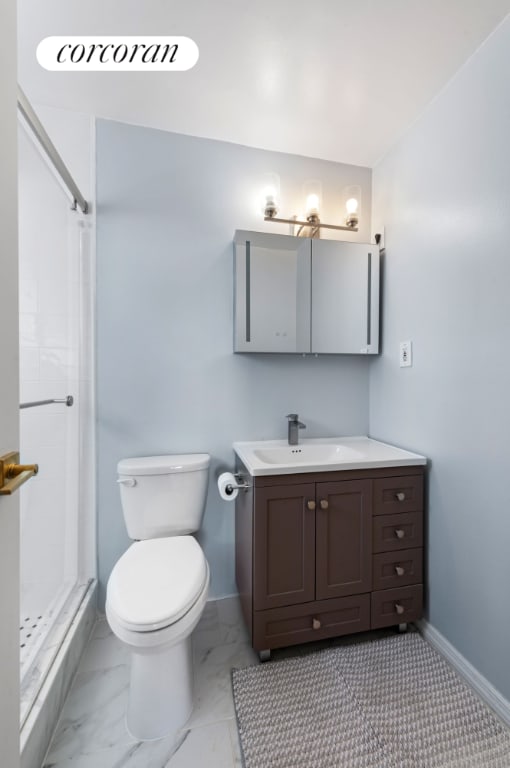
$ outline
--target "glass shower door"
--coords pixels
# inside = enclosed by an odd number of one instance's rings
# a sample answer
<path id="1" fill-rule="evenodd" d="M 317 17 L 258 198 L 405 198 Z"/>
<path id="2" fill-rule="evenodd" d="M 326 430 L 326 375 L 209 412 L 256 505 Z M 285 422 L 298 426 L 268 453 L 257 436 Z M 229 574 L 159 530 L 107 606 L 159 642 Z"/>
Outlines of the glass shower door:
<path id="1" fill-rule="evenodd" d="M 90 382 L 87 354 L 91 330 L 85 326 L 90 317 L 88 302 L 88 280 L 87 225 L 76 212 L 70 210 L 70 203 L 50 169 L 26 132 L 19 130 L 19 251 L 20 273 L 20 403 L 27 405 L 20 410 L 20 444 L 24 462 L 39 464 L 39 474 L 21 489 L 21 572 L 20 627 L 21 723 L 26 717 L 62 642 L 88 580 L 83 564 L 80 519 L 83 503 L 80 491 L 82 463 L 81 458 L 84 436 L 88 429 L 86 405 Z M 33 405 L 44 400 L 59 400 L 63 402 Z M 69 394 L 74 398 L 72 406 L 65 404 Z"/>

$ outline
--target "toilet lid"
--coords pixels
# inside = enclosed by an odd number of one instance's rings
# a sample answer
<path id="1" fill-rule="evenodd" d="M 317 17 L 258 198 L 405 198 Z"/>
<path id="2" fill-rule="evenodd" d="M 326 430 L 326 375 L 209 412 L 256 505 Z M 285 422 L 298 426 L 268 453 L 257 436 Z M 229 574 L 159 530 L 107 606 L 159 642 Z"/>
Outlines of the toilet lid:
<path id="1" fill-rule="evenodd" d="M 191 535 L 177 537 L 153 539 L 133 543 L 117 562 L 108 581 L 107 592 L 108 607 L 124 627 L 133 631 L 152 631 L 169 625 L 177 621 L 190 609 L 205 586 L 208 571 L 205 557 L 197 541 Z"/>
<path id="2" fill-rule="evenodd" d="M 210 462 L 210 458 L 209 454 L 203 453 L 198 454 L 177 454 L 123 459 L 118 462 L 117 469 L 118 473 L 137 476 L 167 474 L 191 472 L 205 469 L 209 467 Z"/>

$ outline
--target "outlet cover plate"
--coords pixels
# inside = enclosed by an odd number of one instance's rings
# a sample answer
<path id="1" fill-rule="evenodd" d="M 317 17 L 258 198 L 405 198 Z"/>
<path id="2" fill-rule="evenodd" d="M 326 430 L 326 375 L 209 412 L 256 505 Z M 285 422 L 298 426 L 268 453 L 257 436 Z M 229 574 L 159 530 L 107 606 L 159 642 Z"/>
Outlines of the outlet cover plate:
<path id="1" fill-rule="evenodd" d="M 399 356 L 400 363 L 400 367 L 412 367 L 412 344 L 411 340 L 410 340 L 400 342 L 400 358 Z"/>

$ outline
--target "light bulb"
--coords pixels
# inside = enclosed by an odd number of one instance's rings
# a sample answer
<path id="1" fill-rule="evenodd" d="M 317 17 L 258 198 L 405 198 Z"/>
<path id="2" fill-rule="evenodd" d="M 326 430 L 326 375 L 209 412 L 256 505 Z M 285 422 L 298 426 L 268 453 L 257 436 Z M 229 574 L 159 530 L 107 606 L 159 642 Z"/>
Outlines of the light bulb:
<path id="1" fill-rule="evenodd" d="M 262 208 L 265 217 L 273 218 L 277 215 L 278 211 L 276 200 L 277 193 L 275 187 L 269 186 L 264 189 L 262 196 L 263 198 L 263 204 Z"/>
<path id="2" fill-rule="evenodd" d="M 358 200 L 355 198 L 349 198 L 346 202 L 346 209 L 348 214 L 353 214 L 357 213 L 358 207 Z"/>
<path id="3" fill-rule="evenodd" d="M 273 173 L 264 174 L 263 183 L 261 186 L 261 194 L 260 201 L 261 207 L 264 217 L 273 218 L 277 215 L 279 206 L 280 181 L 278 175 Z"/>
<path id="4" fill-rule="evenodd" d="M 307 216 L 318 215 L 319 211 L 319 198 L 317 194 L 309 194 L 306 201 L 306 206 Z"/>
<path id="5" fill-rule="evenodd" d="M 265 199 L 266 205 L 269 204 L 275 204 L 276 191 L 274 187 L 268 187 L 264 190 L 263 194 Z"/>
<path id="6" fill-rule="evenodd" d="M 353 185 L 344 188 L 342 196 L 346 212 L 345 225 L 349 228 L 357 231 L 360 213 L 361 188 L 357 185 Z"/>

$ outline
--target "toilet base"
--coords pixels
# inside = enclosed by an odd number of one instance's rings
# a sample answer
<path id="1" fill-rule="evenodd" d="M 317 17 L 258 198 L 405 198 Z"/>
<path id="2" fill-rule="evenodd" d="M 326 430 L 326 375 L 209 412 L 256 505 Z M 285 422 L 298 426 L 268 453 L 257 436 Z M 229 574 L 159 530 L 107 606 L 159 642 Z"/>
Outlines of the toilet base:
<path id="1" fill-rule="evenodd" d="M 151 740 L 165 737 L 175 732 L 187 722 L 192 710 L 193 685 L 192 664 L 191 637 L 189 636 L 175 645 L 167 647 L 156 653 L 138 652 L 136 648 L 131 647 L 131 672 L 129 698 L 126 722 L 130 733 L 136 740 Z"/>
<path id="2" fill-rule="evenodd" d="M 175 732 L 185 724 L 192 712 L 192 692 L 193 684 L 191 636 L 201 617 L 207 600 L 209 581 L 209 569 L 206 563 L 207 569 L 205 583 L 193 606 L 178 621 L 159 629 L 139 631 L 127 627 L 114 611 L 107 595 L 105 610 L 108 622 L 115 636 L 129 647 L 131 654 L 131 675 L 126 722 L 130 734 L 137 740 L 152 740 L 166 737 Z"/>

